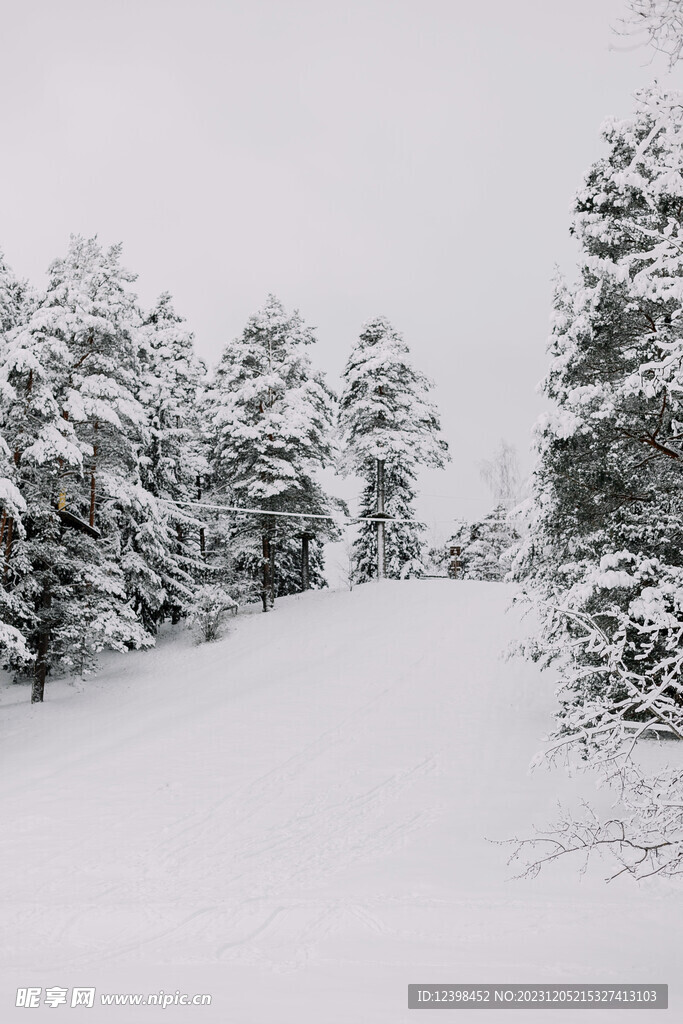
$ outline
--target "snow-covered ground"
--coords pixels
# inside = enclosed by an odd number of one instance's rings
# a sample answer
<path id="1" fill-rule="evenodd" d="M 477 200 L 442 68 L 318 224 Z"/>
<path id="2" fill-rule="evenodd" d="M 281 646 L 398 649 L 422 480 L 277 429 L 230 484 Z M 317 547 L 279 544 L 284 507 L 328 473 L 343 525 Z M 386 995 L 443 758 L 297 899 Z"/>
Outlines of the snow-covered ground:
<path id="1" fill-rule="evenodd" d="M 98 993 L 212 993 L 211 1007 L 41 1007 L 29 1014 L 88 1021 L 208 1021 L 223 1024 L 395 1024 L 415 1018 L 406 1007 L 409 982 L 669 982 L 672 1020 L 680 1013 L 681 892 L 659 881 L 641 889 L 624 879 L 605 886 L 606 865 L 580 878 L 576 865 L 558 863 L 534 881 L 511 880 L 506 849 L 487 841 L 530 831 L 554 818 L 556 801 L 591 791 L 586 781 L 527 768 L 550 724 L 553 680 L 529 664 L 500 660 L 501 649 L 525 628 L 516 612 L 504 613 L 512 593 L 503 585 L 429 580 L 368 585 L 349 591 L 313 593 L 281 601 L 273 614 L 241 614 L 220 643 L 195 647 L 187 630 L 163 638 L 154 652 L 109 657 L 94 681 L 50 684 L 45 705 L 30 707 L 27 687 L 9 686 L 3 691 L 0 786 L 1 1022 L 25 1019 L 25 1008 L 14 1009 L 16 987 L 96 987 Z M 585 1020 L 587 1011 L 518 1011 L 514 1021 Z M 634 1011 L 627 1020 L 664 1020 L 667 1013 Z M 597 1021 L 623 1020 L 621 1012 L 605 1010 Z M 477 1010 L 475 1020 L 500 1019 L 496 1013 Z M 452 1011 L 463 1021 L 476 1011 Z"/>

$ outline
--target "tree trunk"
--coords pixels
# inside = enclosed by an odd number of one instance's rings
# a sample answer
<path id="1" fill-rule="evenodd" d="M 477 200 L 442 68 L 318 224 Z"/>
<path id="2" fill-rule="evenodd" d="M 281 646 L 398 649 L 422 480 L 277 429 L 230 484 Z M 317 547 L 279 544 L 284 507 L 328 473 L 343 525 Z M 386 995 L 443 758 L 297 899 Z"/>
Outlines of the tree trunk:
<path id="1" fill-rule="evenodd" d="M 379 579 L 384 578 L 385 574 L 386 548 L 385 547 L 385 525 L 383 521 L 377 522 L 377 574 Z M 385 487 L 384 478 L 384 460 L 377 460 L 377 516 L 384 516 Z"/>
<path id="2" fill-rule="evenodd" d="M 35 663 L 31 699 L 31 703 L 43 702 L 46 677 L 47 673 L 50 632 L 48 615 L 47 614 L 51 606 L 51 595 L 47 587 L 43 592 L 41 603 L 42 612 L 39 625 L 37 658 Z"/>
<path id="3" fill-rule="evenodd" d="M 302 535 L 301 564 L 301 581 L 302 591 L 306 591 L 310 586 L 309 561 L 309 544 L 310 536 L 307 532 Z"/>

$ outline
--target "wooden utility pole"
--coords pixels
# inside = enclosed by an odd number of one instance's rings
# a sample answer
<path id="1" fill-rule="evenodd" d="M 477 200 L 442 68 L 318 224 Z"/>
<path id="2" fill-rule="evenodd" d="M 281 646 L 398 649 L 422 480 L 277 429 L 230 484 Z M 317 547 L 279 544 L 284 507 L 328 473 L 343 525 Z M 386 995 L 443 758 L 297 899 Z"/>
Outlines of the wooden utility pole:
<path id="1" fill-rule="evenodd" d="M 377 524 L 377 574 L 379 579 L 384 578 L 386 574 L 385 567 L 386 558 L 385 535 L 385 526 L 384 522 L 380 520 Z M 384 460 L 377 459 L 377 516 L 382 518 L 385 514 L 384 506 L 385 500 Z"/>

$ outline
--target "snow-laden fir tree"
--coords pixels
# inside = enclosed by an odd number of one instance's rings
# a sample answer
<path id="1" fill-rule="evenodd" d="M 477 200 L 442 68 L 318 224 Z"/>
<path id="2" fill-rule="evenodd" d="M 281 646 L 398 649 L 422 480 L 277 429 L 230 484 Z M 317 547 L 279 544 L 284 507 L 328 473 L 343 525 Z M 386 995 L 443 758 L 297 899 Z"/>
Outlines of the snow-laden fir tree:
<path id="1" fill-rule="evenodd" d="M 83 578 L 91 560 L 96 567 L 99 558 L 90 538 L 75 538 L 62 528 L 57 512 L 66 479 L 79 479 L 83 470 L 83 450 L 64 408 L 72 362 L 67 345 L 51 331 L 49 319 L 36 312 L 27 325 L 10 333 L 2 360 L 3 396 L 3 433 L 11 451 L 15 481 L 25 506 L 20 530 L 10 517 L 5 546 L 4 586 L 21 606 L 19 621 L 15 623 L 24 636 L 34 664 L 33 700 L 42 700 L 46 672 L 61 654 L 68 658 L 73 652 L 74 630 L 85 628 L 86 585 Z M 25 668 L 25 658 L 11 658 L 12 668 Z M 96 589 L 89 597 L 88 607 L 102 594 Z"/>
<path id="2" fill-rule="evenodd" d="M 122 575 L 123 589 L 111 596 L 125 600 L 123 608 L 116 608 L 116 600 L 108 602 L 115 611 L 111 623 L 106 603 L 90 608 L 85 617 L 93 624 L 92 637 L 103 636 L 92 645 L 93 652 L 111 644 L 106 636 L 112 629 L 116 645 L 150 643 L 137 626 L 128 640 L 114 628 L 125 608 L 125 620 L 138 618 L 147 633 L 154 633 L 158 611 L 163 606 L 165 591 L 160 569 L 167 543 L 165 526 L 157 501 L 141 484 L 140 455 L 145 443 L 146 419 L 139 397 L 141 367 L 139 358 L 141 321 L 136 298 L 130 287 L 136 277 L 121 265 L 121 245 L 103 249 L 96 238 L 72 237 L 66 257 L 53 262 L 45 304 L 53 331 L 66 341 L 72 359 L 64 411 L 73 424 L 85 456 L 82 484 L 62 489 L 67 507 L 77 509 L 91 526 L 97 526 L 102 536 L 95 546 L 102 569 L 102 582 Z M 86 592 L 91 596 L 96 588 L 89 580 Z M 81 664 L 87 664 L 88 657 L 83 654 Z"/>
<path id="3" fill-rule="evenodd" d="M 137 398 L 136 314 L 134 300 L 127 287 L 131 277 L 120 267 L 118 246 L 104 252 L 96 241 L 73 237 L 66 256 L 51 265 L 47 291 L 26 322 L 10 333 L 1 369 L 8 387 L 3 407 L 3 432 L 15 462 L 18 488 L 26 503 L 25 532 L 13 553 L 14 591 L 33 611 L 24 635 L 35 658 L 34 700 L 42 700 L 46 672 L 55 665 L 81 672 L 92 666 L 96 653 L 106 647 L 122 649 L 149 643 L 131 605 L 125 562 L 125 547 L 136 533 L 154 534 L 154 508 L 139 482 L 138 453 L 144 416 Z M 64 509 L 84 524 L 83 532 L 66 528 L 58 510 Z"/>
<path id="4" fill-rule="evenodd" d="M 30 313 L 34 299 L 33 293 L 26 282 L 18 280 L 7 262 L 1 249 L 0 252 L 0 333 L 4 336 L 26 319 Z"/>
<path id="5" fill-rule="evenodd" d="M 3 612 L 7 625 L 20 632 L 23 644 L 8 644 L 4 652 L 6 666 L 21 671 L 32 667 L 34 679 L 32 700 L 41 700 L 49 659 L 49 646 L 52 628 L 59 611 L 52 602 L 64 560 L 59 544 L 59 521 L 55 513 L 62 476 L 68 472 L 79 473 L 82 465 L 82 453 L 71 424 L 62 413 L 62 401 L 70 366 L 68 348 L 48 331 L 42 334 L 32 315 L 25 325 L 23 316 L 16 317 L 16 306 L 10 313 L 5 301 L 5 323 L 16 323 L 4 333 L 0 367 L 3 441 L 7 457 L 7 504 L 3 511 L 2 533 L 3 555 Z"/>
<path id="6" fill-rule="evenodd" d="M 442 468 L 449 457 L 446 442 L 441 438 L 438 412 L 428 396 L 432 383 L 411 365 L 409 349 L 402 337 L 384 317 L 366 322 L 345 366 L 339 416 L 344 438 L 342 472 L 361 477 L 365 483 L 360 502 L 360 516 L 372 517 L 381 512 L 396 519 L 413 520 L 417 473 L 420 467 Z M 408 522 L 388 523 L 384 528 L 384 573 L 390 578 L 399 578 L 422 573 L 423 524 Z M 371 522 L 361 527 L 353 548 L 354 582 L 363 582 L 378 576 L 378 538 L 382 535 L 377 523 Z"/>
<path id="7" fill-rule="evenodd" d="M 71 381 L 73 410 L 67 405 L 79 439 L 90 447 L 85 469 L 88 487 L 87 520 L 101 529 L 102 539 L 97 548 L 113 559 L 123 576 L 126 600 L 147 634 L 154 635 L 160 620 L 169 612 L 176 615 L 189 604 L 192 585 L 191 567 L 196 563 L 178 532 L 180 514 L 167 501 L 165 473 L 172 473 L 170 461 L 196 458 L 193 451 L 179 452 L 184 434 L 157 429 L 158 415 L 164 411 L 169 389 L 176 386 L 180 402 L 187 375 L 196 372 L 187 359 L 188 338 L 183 338 L 168 302 L 163 302 L 144 325 L 131 284 L 136 278 L 120 265 L 121 246 L 103 250 L 95 239 L 73 238 L 66 260 L 54 263 L 55 306 L 79 325 L 69 342 L 74 359 Z M 74 495 L 86 516 L 83 493 Z M 193 407 L 184 410 L 189 422 L 195 412 Z"/>
<path id="8" fill-rule="evenodd" d="M 0 436 L 0 656 L 5 667 L 11 664 L 26 666 L 31 662 L 32 656 L 22 633 L 31 619 L 31 609 L 14 589 L 18 576 L 16 559 L 12 559 L 18 541 L 25 533 L 23 518 L 26 511 L 26 504 L 17 487 L 17 467 L 4 437 Z M 27 314 L 27 304 L 24 300 L 26 289 L 15 277 L 0 250 L 0 365 L 3 364 L 8 349 L 10 333 L 17 328 Z M 14 390 L 5 377 L 0 373 L 0 409 L 8 408 L 16 396 Z"/>
<path id="9" fill-rule="evenodd" d="M 0 592 L 0 662 L 4 667 L 19 666 L 26 668 L 32 660 L 32 654 L 24 638 L 25 631 L 32 618 L 31 610 L 21 594 L 16 589 L 16 583 L 20 576 L 12 558 L 17 541 L 25 535 L 24 518 L 26 504 L 16 485 L 16 470 L 5 440 L 0 438 Z"/>
<path id="10" fill-rule="evenodd" d="M 206 575 L 204 525 L 196 517 L 190 503 L 196 503 L 202 496 L 208 466 L 204 452 L 199 406 L 206 374 L 205 367 L 195 355 L 193 337 L 182 318 L 174 311 L 170 294 L 163 293 L 152 310 L 145 315 L 139 337 L 140 385 L 137 397 L 144 408 L 147 424 L 140 462 L 142 484 L 156 499 L 166 533 L 165 542 L 156 561 L 165 596 L 153 615 L 157 622 L 169 614 L 174 622 L 191 608 L 196 588 Z"/>
<path id="11" fill-rule="evenodd" d="M 260 587 L 264 611 L 277 593 L 288 593 L 287 578 L 301 576 L 300 568 L 291 569 L 294 548 L 302 548 L 304 532 L 320 541 L 334 530 L 331 522 L 269 516 L 266 512 L 334 513 L 334 504 L 315 483 L 315 471 L 331 463 L 334 456 L 333 428 L 335 400 L 322 375 L 312 370 L 308 349 L 316 337 L 297 312 L 289 314 L 272 294 L 262 309 L 250 318 L 241 336 L 227 346 L 222 355 L 209 396 L 211 424 L 211 466 L 215 490 L 226 503 L 265 510 L 261 515 L 235 515 L 223 537 L 236 569 L 251 580 L 253 588 Z"/>
<path id="12" fill-rule="evenodd" d="M 681 868 L 683 844 L 673 836 L 670 808 L 683 800 L 678 772 L 655 779 L 643 774 L 632 759 L 634 736 L 662 728 L 683 737 L 683 448 L 683 167 L 683 96 L 654 87 L 638 92 L 635 116 L 608 121 L 603 131 L 608 153 L 592 166 L 575 201 L 573 231 L 583 248 L 579 280 L 573 285 L 558 283 L 550 344 L 551 364 L 544 388 L 555 408 L 538 423 L 529 534 L 516 566 L 541 614 L 542 629 L 531 649 L 535 656 L 557 664 L 562 681 L 557 750 L 579 745 L 590 764 L 598 761 L 618 776 L 625 803 L 636 809 L 629 819 L 627 839 L 610 844 L 634 873 Z M 594 842 L 610 845 L 608 828 Z"/>

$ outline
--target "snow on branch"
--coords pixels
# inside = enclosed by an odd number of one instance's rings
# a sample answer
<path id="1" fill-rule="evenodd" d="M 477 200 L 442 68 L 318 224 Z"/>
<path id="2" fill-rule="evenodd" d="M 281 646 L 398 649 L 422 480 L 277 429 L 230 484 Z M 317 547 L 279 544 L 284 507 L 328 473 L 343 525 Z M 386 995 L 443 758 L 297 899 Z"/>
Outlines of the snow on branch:
<path id="1" fill-rule="evenodd" d="M 570 625 L 560 695 L 564 708 L 547 747 L 535 758 L 535 764 L 556 762 L 559 757 L 583 770 L 592 770 L 615 794 L 615 814 L 603 821 L 586 802 L 579 817 L 563 810 L 557 821 L 532 837 L 507 840 L 515 847 L 509 862 L 524 864 L 521 876 L 533 877 L 545 866 L 567 854 L 583 857 L 583 871 L 593 853 L 608 854 L 619 866 L 610 879 L 626 874 L 637 880 L 657 874 L 671 876 L 683 872 L 683 770 L 676 764 L 654 771 L 648 768 L 651 751 L 643 758 L 638 743 L 645 738 L 660 744 L 683 739 L 683 624 L 674 613 L 678 608 L 672 587 L 631 601 L 628 611 L 612 610 L 610 631 L 603 628 L 593 615 L 564 606 L 549 609 L 555 619 L 564 617 Z M 657 652 L 654 661 L 650 656 L 647 670 L 637 671 L 640 657 Z M 599 687 L 594 686 L 597 676 L 604 680 Z M 674 755 L 680 754 L 676 743 L 671 749 Z"/>
<path id="2" fill-rule="evenodd" d="M 634 37 L 638 43 L 642 42 L 667 56 L 670 68 L 674 66 L 681 58 L 683 47 L 683 0 L 628 0 L 627 4 L 629 13 L 617 23 L 616 31 L 619 35 Z"/>
<path id="3" fill-rule="evenodd" d="M 602 819 L 589 804 L 583 801 L 581 817 L 560 808 L 560 817 L 546 830 L 536 830 L 535 835 L 527 838 L 516 837 L 504 842 L 514 847 L 508 863 L 522 866 L 516 877 L 534 878 L 544 867 L 559 859 L 569 856 L 582 858 L 581 872 L 585 872 L 593 855 L 606 855 L 618 866 L 605 880 L 610 881 L 625 874 L 638 881 L 656 875 L 672 877 L 683 873 L 683 782 L 680 771 L 669 770 L 650 779 L 632 764 L 623 779 L 624 787 L 618 815 Z"/>

